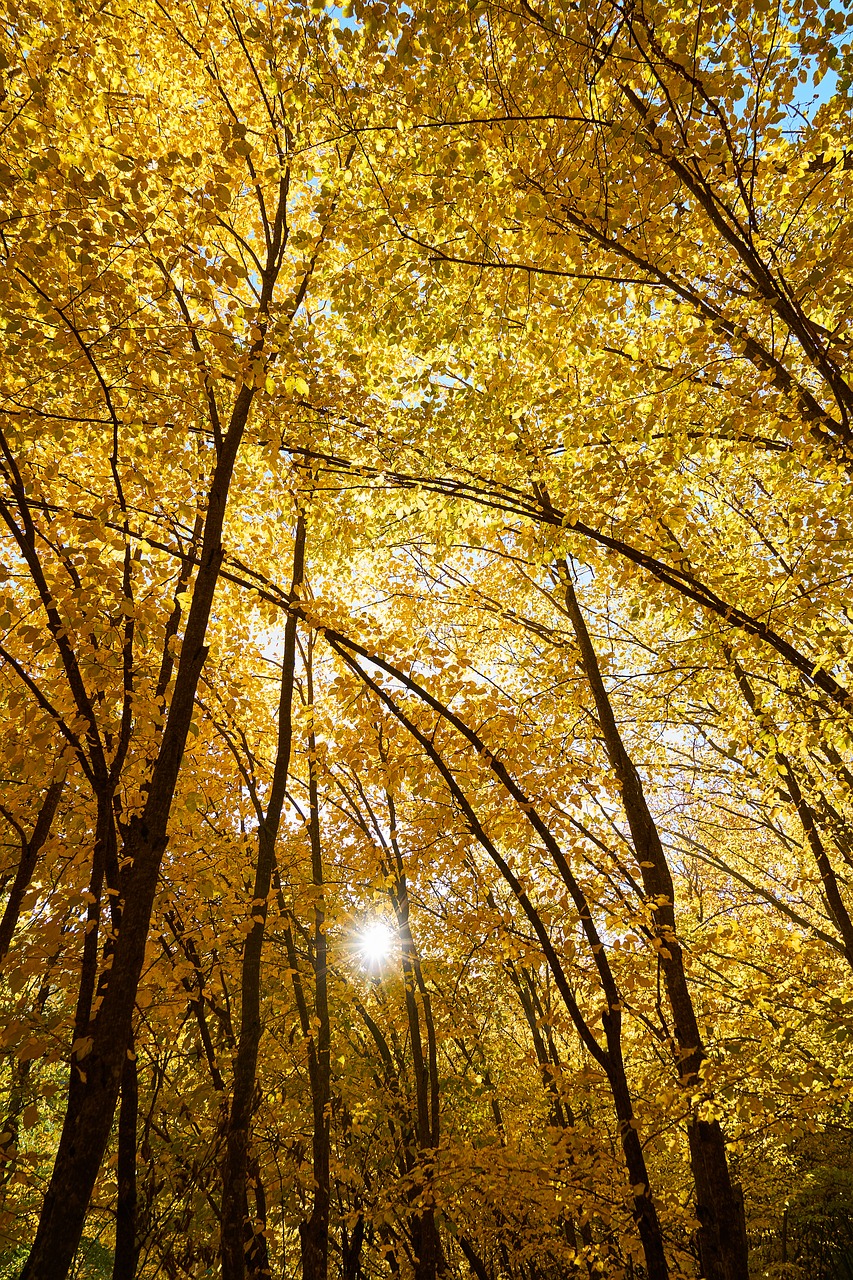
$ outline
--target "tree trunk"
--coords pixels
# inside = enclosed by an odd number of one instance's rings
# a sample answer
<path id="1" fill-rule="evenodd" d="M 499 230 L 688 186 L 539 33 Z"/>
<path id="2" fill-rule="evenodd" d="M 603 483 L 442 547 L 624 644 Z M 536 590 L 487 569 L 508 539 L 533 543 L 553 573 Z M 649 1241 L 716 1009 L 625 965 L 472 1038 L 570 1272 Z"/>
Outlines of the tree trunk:
<path id="1" fill-rule="evenodd" d="M 440 1237 L 435 1219 L 434 1210 L 430 1207 L 413 1216 L 411 1220 L 411 1236 L 415 1259 L 414 1274 L 415 1280 L 433 1280 L 446 1269 Z"/>
<path id="2" fill-rule="evenodd" d="M 139 1251 L 137 1231 L 137 1187 L 136 1166 L 138 1107 L 139 1098 L 137 1063 L 132 1043 L 127 1052 L 122 1075 L 118 1133 L 118 1153 L 117 1174 L 118 1184 L 115 1251 L 112 1280 L 135 1280 Z"/>
<path id="3" fill-rule="evenodd" d="M 674 1040 L 673 1051 L 681 1085 L 693 1094 L 701 1087 L 700 1069 L 705 1055 L 676 931 L 673 882 L 657 828 L 647 804 L 640 777 L 623 743 L 589 633 L 573 587 L 567 562 L 559 561 L 559 567 L 568 612 L 579 647 L 581 663 L 595 703 L 608 759 L 617 779 L 641 875 L 645 897 L 653 904 L 652 916 L 657 935 L 658 955 L 673 1019 Z M 742 1203 L 730 1179 L 723 1132 L 718 1122 L 702 1121 L 694 1105 L 688 1120 L 688 1142 L 696 1196 L 700 1251 L 706 1280 L 748 1280 L 747 1240 Z"/>
<path id="4" fill-rule="evenodd" d="M 492 1274 L 478 1254 L 469 1240 L 461 1232 L 457 1238 L 462 1252 L 468 1263 L 472 1274 L 476 1280 L 493 1280 Z"/>
<path id="5" fill-rule="evenodd" d="M 365 1224 L 363 1215 L 359 1213 L 351 1236 L 344 1225 L 342 1229 L 342 1280 L 360 1280 L 361 1272 L 361 1254 L 365 1232 Z"/>
<path id="6" fill-rule="evenodd" d="M 21 1061 L 15 1057 L 12 1065 L 10 1086 L 6 1112 L 0 1132 L 0 1205 L 5 1198 L 6 1188 L 14 1169 L 18 1154 L 20 1121 L 24 1106 L 24 1095 L 32 1064 L 31 1060 Z"/>
<path id="7" fill-rule="evenodd" d="M 328 995 L 328 962 L 324 900 L 324 874 L 319 819 L 319 803 L 316 766 L 316 741 L 313 723 L 314 692 L 312 663 L 313 637 L 310 642 L 306 666 L 309 711 L 312 717 L 308 738 L 309 800 L 309 834 L 311 850 L 312 880 L 315 890 L 313 952 L 316 1030 L 309 1061 L 313 1119 L 312 1149 L 314 1188 L 312 1211 L 308 1221 L 300 1225 L 302 1252 L 303 1280 L 326 1280 L 328 1268 L 330 1197 L 331 1041 Z"/>
<path id="8" fill-rule="evenodd" d="M 397 814 L 393 796 L 386 791 L 391 847 L 394 856 L 392 902 L 400 938 L 405 998 L 416 1093 L 416 1131 L 417 1153 L 424 1176 L 421 1196 L 430 1194 L 433 1169 L 433 1153 L 438 1147 L 440 1135 L 439 1088 L 436 1038 L 429 991 L 424 980 L 421 963 L 411 928 L 408 887 L 403 858 L 397 837 Z M 415 1272 L 416 1280 L 434 1280 L 447 1269 L 434 1211 L 431 1207 L 412 1217 L 412 1240 L 416 1261 Z M 421 1029 L 421 1012 L 426 1036 L 426 1054 Z M 387 764 L 380 741 L 380 758 Z"/>
<path id="9" fill-rule="evenodd" d="M 233 469 L 255 391 L 244 385 L 237 394 L 229 427 L 218 456 L 210 489 L 202 549 L 167 720 L 153 770 L 144 811 L 130 822 L 123 852 L 122 917 L 101 1002 L 91 1027 L 91 1045 L 72 1067 L 79 1083 L 66 1111 L 61 1138 L 32 1249 L 20 1280 L 65 1280 L 80 1241 L 88 1206 L 110 1134 L 130 1037 L 134 1005 L 142 968 L 161 862 L 166 847 L 169 817 L 193 711 L 198 680 L 207 654 L 204 642 L 223 555 L 221 537 Z"/>
<path id="10" fill-rule="evenodd" d="M 519 974 L 509 959 L 504 966 L 519 996 L 534 1046 L 536 1056 L 549 1102 L 549 1121 L 552 1128 L 565 1132 L 574 1131 L 575 1121 L 572 1109 L 560 1095 L 559 1082 L 562 1072 L 562 1066 L 552 1034 L 547 1024 L 532 973 L 522 970 Z M 577 1251 L 577 1232 L 573 1215 L 562 1210 L 560 1220 L 567 1244 L 573 1251 Z M 592 1249 L 592 1232 L 588 1221 L 580 1224 L 581 1239 L 584 1247 Z M 569 1154 L 566 1161 L 569 1167 L 574 1166 L 574 1158 Z"/>
<path id="11" fill-rule="evenodd" d="M 292 743 L 292 705 L 294 681 L 297 618 L 294 610 L 287 615 L 281 674 L 276 753 L 270 797 L 259 826 L 253 897 L 250 910 L 252 924 L 244 945 L 241 972 L 241 1019 L 222 1173 L 221 1242 L 222 1280 L 244 1280 L 246 1274 L 259 1277 L 269 1275 L 269 1261 L 265 1238 L 252 1225 L 248 1209 L 247 1174 L 252 1107 L 256 1087 L 257 1065 L 261 1033 L 261 962 L 277 837 L 285 798 Z M 304 573 L 305 526 L 301 513 L 297 518 L 290 603 L 295 603 Z"/>
<path id="12" fill-rule="evenodd" d="M 327 642 L 417 741 L 445 781 L 472 834 L 497 867 L 534 930 L 563 1001 L 584 1046 L 606 1074 L 614 1104 L 627 1171 L 632 1190 L 633 1214 L 643 1246 L 648 1280 L 668 1280 L 668 1268 L 656 1206 L 654 1202 L 623 1060 L 621 1042 L 621 1003 L 604 945 L 596 930 L 586 900 L 550 830 L 499 759 L 489 751 L 476 733 L 404 672 L 328 627 L 325 632 Z M 488 763 L 544 841 L 572 895 L 592 951 L 607 1008 L 601 1016 L 607 1048 L 602 1047 L 583 1016 L 544 922 L 518 879 L 484 829 L 460 785 L 430 737 L 419 729 L 384 688 L 359 666 L 353 655 L 358 654 L 393 676 L 405 688 L 414 693 L 462 733 Z"/>
<path id="13" fill-rule="evenodd" d="M 773 757 L 787 788 L 787 795 L 781 787 L 778 792 L 784 801 L 792 803 L 797 813 L 822 881 L 829 914 L 839 933 L 845 958 L 849 966 L 853 969 L 853 923 L 842 896 L 839 882 L 818 829 L 817 815 L 803 793 L 790 759 L 780 750 L 776 750 Z M 744 670 L 728 649 L 725 655 L 732 664 L 739 689 L 751 712 L 761 726 L 769 731 L 776 739 L 775 728 L 768 715 L 764 712 Z"/>
<path id="14" fill-rule="evenodd" d="M 49 835 L 65 783 L 64 777 L 51 783 L 46 793 L 31 835 L 28 839 L 9 813 L 5 814 L 15 827 L 21 839 L 21 856 L 0 923 L 0 965 L 5 958 L 15 930 L 25 894 L 33 875 L 40 851 Z"/>

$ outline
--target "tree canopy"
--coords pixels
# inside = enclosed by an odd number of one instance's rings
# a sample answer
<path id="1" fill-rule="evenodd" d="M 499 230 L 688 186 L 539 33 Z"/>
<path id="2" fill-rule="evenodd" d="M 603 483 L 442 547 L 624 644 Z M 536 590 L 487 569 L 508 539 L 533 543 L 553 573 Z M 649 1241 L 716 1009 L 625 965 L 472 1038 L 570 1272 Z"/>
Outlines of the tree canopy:
<path id="1" fill-rule="evenodd" d="M 22 0 L 4 9 L 0 47 L 0 350 L 0 1276 L 32 1279 L 443 1280 L 853 1278 L 853 613 L 853 207 L 853 9 L 824 0 L 505 0 L 355 0 L 350 8 L 253 0 Z"/>

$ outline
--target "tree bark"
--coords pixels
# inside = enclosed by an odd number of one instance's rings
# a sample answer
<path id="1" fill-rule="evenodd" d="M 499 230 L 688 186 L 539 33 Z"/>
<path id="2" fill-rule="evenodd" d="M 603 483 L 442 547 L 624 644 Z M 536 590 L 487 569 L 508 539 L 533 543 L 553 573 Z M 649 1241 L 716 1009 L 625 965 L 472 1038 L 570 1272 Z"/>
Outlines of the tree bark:
<path id="1" fill-rule="evenodd" d="M 320 828 L 316 759 L 316 740 L 313 721 L 314 697 L 313 674 L 313 637 L 309 645 L 306 667 L 309 712 L 312 717 L 308 737 L 309 805 L 309 835 L 311 851 L 312 880 L 315 890 L 313 948 L 316 1031 L 309 1060 L 313 1121 L 312 1148 L 314 1190 L 311 1216 L 299 1226 L 304 1280 L 326 1280 L 328 1269 L 330 1194 L 331 1035 L 328 999 L 328 956 L 324 902 L 324 874 Z"/>
<path id="2" fill-rule="evenodd" d="M 572 1109 L 560 1094 L 559 1081 L 562 1074 L 562 1066 L 550 1029 L 542 1030 L 546 1023 L 532 973 L 517 971 L 509 959 L 504 966 L 518 994 L 531 1035 L 537 1060 L 549 1102 L 549 1121 L 553 1128 L 565 1132 L 574 1131 L 575 1121 Z M 561 1210 L 561 1223 L 567 1243 L 572 1250 L 577 1250 L 577 1233 L 573 1215 Z M 590 1251 L 592 1247 L 592 1232 L 588 1222 L 580 1222 L 582 1245 Z M 568 1166 L 573 1165 L 574 1159 L 570 1154 L 567 1159 Z"/>
<path id="3" fill-rule="evenodd" d="M 48 788 L 41 806 L 31 835 L 27 838 L 20 827 L 4 809 L 0 808 L 15 827 L 21 841 L 21 856 L 0 923 L 0 965 L 5 958 L 15 930 L 25 894 L 32 879 L 40 852 L 49 835 L 65 784 L 65 776 L 52 782 Z"/>
<path id="4" fill-rule="evenodd" d="M 439 1143 L 439 1087 L 436 1038 L 429 991 L 424 980 L 420 959 L 411 929 L 409 897 L 404 861 L 397 836 L 397 814 L 393 796 L 386 790 L 385 797 L 389 819 L 390 839 L 393 867 L 384 866 L 385 873 L 394 879 L 390 894 L 400 940 L 405 1002 L 415 1088 L 415 1150 L 424 1177 L 421 1197 L 429 1198 L 434 1153 Z M 413 1250 L 418 1261 L 415 1269 L 418 1280 L 433 1280 L 445 1270 L 444 1255 L 433 1209 L 428 1208 L 413 1215 L 411 1220 Z M 384 765 L 387 761 L 380 740 L 379 753 Z M 383 846 L 385 841 L 377 827 Z"/>
<path id="5" fill-rule="evenodd" d="M 658 957 L 673 1018 L 674 1039 L 673 1052 L 680 1081 L 685 1090 L 694 1093 L 701 1087 L 700 1069 L 705 1055 L 676 929 L 673 882 L 660 837 L 647 803 L 640 777 L 625 747 L 612 708 L 593 645 L 573 587 L 567 562 L 559 561 L 558 566 L 565 593 L 566 605 L 579 647 L 581 665 L 594 699 L 608 760 L 616 776 L 639 867 L 645 898 L 653 904 L 652 913 Z M 702 1121 L 694 1104 L 688 1120 L 688 1143 L 696 1196 L 700 1252 L 706 1280 L 748 1280 L 748 1248 L 742 1201 L 732 1183 L 728 1167 L 724 1135 L 718 1121 Z"/>
<path id="6" fill-rule="evenodd" d="M 659 1221 L 640 1139 L 622 1054 L 621 1037 L 621 999 L 608 960 L 584 896 L 550 830 L 500 760 L 488 750 L 478 735 L 411 677 L 331 628 L 325 630 L 326 641 L 417 741 L 445 781 L 472 834 L 497 867 L 534 930 L 563 1001 L 584 1046 L 606 1074 L 614 1104 L 631 1191 L 633 1214 L 643 1247 L 648 1280 L 668 1280 L 668 1268 Z M 429 736 L 421 731 L 391 697 L 389 693 L 357 664 L 356 653 L 390 674 L 456 728 L 474 746 L 519 805 L 552 854 L 578 908 L 579 917 L 590 944 L 607 1007 L 602 1017 L 606 1048 L 602 1048 L 582 1014 L 544 922 L 519 881 L 483 827 L 460 785 Z"/>
<path id="7" fill-rule="evenodd" d="M 118 1191 L 117 1200 L 115 1249 L 112 1280 L 134 1280 L 139 1256 L 139 1242 L 137 1232 L 137 1188 L 136 1165 L 139 1094 L 137 1063 L 132 1043 L 127 1052 L 122 1075 L 118 1133 L 117 1168 Z"/>
<path id="8" fill-rule="evenodd" d="M 365 1224 L 363 1215 L 359 1213 L 354 1227 L 351 1236 L 344 1225 L 342 1229 L 342 1280 L 360 1280 L 361 1272 L 361 1254 L 365 1232 Z"/>
<path id="9" fill-rule="evenodd" d="M 199 676 L 207 654 L 204 642 L 223 555 L 221 539 L 232 474 L 254 395 L 254 389 L 244 385 L 237 394 L 229 427 L 218 456 L 210 489 L 202 550 L 169 711 L 142 815 L 132 818 L 123 850 L 125 869 L 121 883 L 123 901 L 122 918 L 103 995 L 91 1028 L 92 1042 L 87 1054 L 74 1065 L 80 1086 L 67 1108 L 54 1166 L 32 1248 L 20 1280 L 65 1280 L 81 1238 L 87 1209 L 109 1137 L 119 1091 L 162 858 L 166 847 L 169 816 L 192 715 Z"/>
<path id="10" fill-rule="evenodd" d="M 243 1280 L 247 1273 L 254 1278 L 269 1275 L 268 1251 L 263 1233 L 255 1230 L 249 1216 L 247 1178 L 251 1114 L 256 1085 L 258 1055 L 261 1036 L 261 962 L 278 832 L 285 799 L 292 744 L 292 709 L 295 667 L 297 616 L 293 610 L 287 615 L 282 662 L 275 764 L 268 805 L 259 824 L 253 898 L 250 909 L 251 926 L 244 944 L 241 971 L 241 1019 L 222 1173 L 221 1239 L 220 1244 L 223 1280 Z M 297 518 L 290 603 L 295 603 L 304 575 L 305 526 L 301 512 Z"/>
<path id="11" fill-rule="evenodd" d="M 465 1235 L 460 1233 L 457 1238 L 460 1248 L 468 1263 L 472 1274 L 476 1280 L 493 1280 L 492 1274 Z"/>
<path id="12" fill-rule="evenodd" d="M 12 1066 L 7 1108 L 0 1131 L 0 1206 L 5 1198 L 5 1191 L 14 1169 L 18 1154 L 20 1121 L 24 1106 L 24 1093 L 31 1070 L 32 1064 L 31 1060 L 21 1061 L 16 1058 Z"/>
<path id="13" fill-rule="evenodd" d="M 793 804 L 822 881 L 829 913 L 840 935 L 843 952 L 849 966 L 853 969 L 853 923 L 841 893 L 841 889 L 818 828 L 817 815 L 803 793 L 790 759 L 780 749 L 774 751 L 775 762 L 787 788 L 787 795 L 780 787 L 779 792 L 782 799 Z M 731 663 L 739 689 L 752 714 L 760 725 L 771 732 L 775 741 L 774 728 L 767 713 L 763 711 L 745 671 L 733 656 L 730 650 L 726 650 L 726 656 Z"/>

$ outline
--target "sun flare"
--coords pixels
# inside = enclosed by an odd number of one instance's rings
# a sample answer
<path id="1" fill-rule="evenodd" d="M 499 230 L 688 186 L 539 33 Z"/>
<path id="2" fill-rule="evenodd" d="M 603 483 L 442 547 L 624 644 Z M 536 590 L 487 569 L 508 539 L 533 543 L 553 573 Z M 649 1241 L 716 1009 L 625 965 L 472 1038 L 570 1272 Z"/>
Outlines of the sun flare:
<path id="1" fill-rule="evenodd" d="M 371 923 L 362 930 L 359 936 L 359 949 L 363 958 L 371 967 L 376 966 L 388 958 L 391 952 L 393 937 L 392 930 L 386 922 L 378 920 Z"/>

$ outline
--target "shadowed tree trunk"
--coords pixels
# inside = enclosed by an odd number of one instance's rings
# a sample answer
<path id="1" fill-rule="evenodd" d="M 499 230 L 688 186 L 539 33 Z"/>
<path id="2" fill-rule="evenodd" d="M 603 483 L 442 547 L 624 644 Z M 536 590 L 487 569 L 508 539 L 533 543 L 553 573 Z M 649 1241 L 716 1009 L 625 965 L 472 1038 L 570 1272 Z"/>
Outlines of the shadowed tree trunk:
<path id="1" fill-rule="evenodd" d="M 672 1014 L 674 1038 L 672 1049 L 681 1084 L 691 1095 L 701 1092 L 701 1067 L 705 1055 L 676 929 L 674 885 L 660 837 L 646 800 L 640 776 L 622 740 L 592 642 L 576 596 L 567 562 L 561 560 L 558 565 L 566 606 L 579 648 L 581 665 L 594 700 L 608 760 L 617 779 L 646 898 L 652 905 L 652 921 L 656 933 L 657 953 Z M 687 1128 L 691 1166 L 696 1194 L 696 1213 L 699 1223 L 698 1237 L 703 1274 L 709 1280 L 748 1280 L 747 1241 L 742 1196 L 730 1179 L 724 1135 L 719 1122 L 702 1120 L 696 1104 L 691 1105 Z"/>
<path id="2" fill-rule="evenodd" d="M 364 788 L 356 776 L 354 782 L 369 820 L 361 813 L 359 805 L 339 781 L 338 785 L 352 806 L 352 817 L 368 838 L 377 843 L 381 868 L 387 884 L 400 942 L 405 1004 L 415 1093 L 413 1114 L 400 1114 L 405 1138 L 403 1151 L 406 1176 L 410 1178 L 417 1171 L 420 1199 L 427 1203 L 409 1213 L 409 1226 L 415 1273 L 419 1280 L 433 1280 L 447 1268 L 434 1210 L 429 1202 L 432 1197 L 433 1164 L 440 1137 L 439 1088 L 436 1035 L 430 994 L 424 978 L 420 959 L 411 929 L 408 887 L 404 861 L 398 838 L 396 805 L 391 791 L 385 790 L 389 834 L 387 838 Z M 388 759 L 380 728 L 377 745 L 380 759 L 387 771 Z M 386 1045 L 383 1057 L 389 1082 L 393 1071 L 392 1057 Z M 362 1008 L 374 1037 L 380 1045 L 380 1032 Z"/>
<path id="3" fill-rule="evenodd" d="M 243 773 L 259 819 L 253 898 L 250 907 L 251 926 L 244 945 L 241 972 L 241 1014 L 231 1102 L 225 1137 L 226 1150 L 222 1170 L 221 1262 L 223 1280 L 244 1280 L 244 1276 L 261 1277 L 269 1275 L 268 1253 L 263 1231 L 255 1231 L 249 1215 L 247 1181 L 251 1116 L 256 1087 L 257 1064 L 261 1033 L 261 961 L 278 832 L 285 799 L 292 744 L 292 718 L 297 618 L 294 610 L 287 615 L 281 673 L 276 752 L 272 783 L 266 810 L 262 809 L 253 779 Z M 290 602 L 295 603 L 304 575 L 305 524 L 301 513 L 297 517 Z"/>
<path id="4" fill-rule="evenodd" d="M 60 1142 L 33 1246 L 22 1274 L 22 1280 L 65 1280 L 81 1237 L 87 1209 L 111 1131 L 130 1037 L 134 1005 L 143 964 L 162 858 L 166 848 L 169 818 L 193 710 L 198 679 L 207 654 L 205 639 L 223 554 L 221 538 L 232 474 L 254 395 L 254 389 L 243 385 L 236 397 L 229 427 L 220 448 L 209 492 L 203 544 L 169 710 L 142 813 L 130 821 L 123 850 L 122 920 L 86 1054 L 75 1063 Z M 264 281 L 268 301 L 278 267 Z"/>
<path id="5" fill-rule="evenodd" d="M 408 886 L 404 863 L 397 835 L 397 814 L 393 795 L 386 793 L 393 867 L 391 871 L 394 881 L 391 895 L 400 941 L 407 1017 L 412 1055 L 416 1097 L 416 1134 L 418 1157 L 422 1164 L 424 1178 L 422 1196 L 430 1198 L 434 1156 L 440 1140 L 439 1087 L 436 1038 L 430 995 L 423 976 L 421 963 L 411 928 Z M 428 1206 L 412 1217 L 412 1241 L 416 1259 L 415 1280 L 434 1280 L 446 1270 L 446 1263 L 433 1207 Z M 424 1049 L 421 1016 L 426 1038 L 426 1053 Z M 380 743 L 380 757 L 386 762 Z"/>
<path id="6" fill-rule="evenodd" d="M 365 1231 L 365 1224 L 363 1216 L 360 1212 L 350 1235 L 345 1225 L 342 1228 L 342 1280 L 359 1280 L 361 1273 L 361 1253 L 364 1241 Z"/>
<path id="7" fill-rule="evenodd" d="M 796 811 L 822 881 L 826 902 L 831 919 L 840 936 L 843 953 L 849 966 L 853 968 L 853 924 L 842 895 L 840 885 L 820 833 L 817 814 L 803 792 L 791 761 L 778 747 L 774 752 L 774 759 L 785 788 L 778 788 L 778 793 L 784 802 L 792 804 Z M 739 689 L 751 713 L 762 728 L 777 740 L 775 728 L 768 714 L 764 711 L 745 671 L 733 656 L 729 647 L 725 645 L 724 650 L 727 659 L 731 664 Z"/>
<path id="8" fill-rule="evenodd" d="M 122 1076 L 118 1130 L 117 1171 L 118 1184 L 115 1250 L 112 1280 L 135 1280 L 140 1248 L 137 1233 L 137 1186 L 136 1167 L 139 1094 L 137 1062 L 132 1042 L 128 1049 Z"/>
<path id="9" fill-rule="evenodd" d="M 562 999 L 581 1040 L 607 1078 L 619 1126 L 620 1139 L 631 1189 L 633 1214 L 642 1243 L 649 1280 L 666 1280 L 669 1274 L 665 1250 L 622 1053 L 622 1003 L 605 946 L 595 924 L 585 896 L 555 838 L 528 797 L 499 758 L 468 725 L 404 671 L 331 628 L 325 628 L 326 641 L 356 675 L 391 712 L 417 742 L 442 776 L 470 831 L 498 869 L 537 937 Z M 606 1045 L 602 1046 L 583 1015 L 546 926 L 525 889 L 483 827 L 460 785 L 430 736 L 421 731 L 384 688 L 356 662 L 356 654 L 384 670 L 463 735 L 498 779 L 543 841 L 571 895 L 594 961 L 606 1007 L 601 1016 Z"/>
<path id="10" fill-rule="evenodd" d="M 287 906 L 278 868 L 274 868 L 277 897 L 283 925 L 284 941 L 302 1035 L 306 1046 L 312 1114 L 312 1156 L 313 1192 L 311 1213 L 299 1225 L 301 1261 L 304 1280 L 325 1280 L 328 1271 L 329 1229 L 331 1197 L 330 1166 L 331 1104 L 331 1035 L 328 1000 L 328 955 L 324 898 L 324 870 L 319 815 L 319 798 L 316 767 L 316 739 L 313 723 L 313 650 L 316 637 L 309 635 L 303 656 L 307 685 L 307 703 L 311 717 L 308 736 L 309 811 L 307 821 L 311 863 L 311 878 L 315 892 L 312 930 L 303 929 Z M 309 1008 L 303 972 L 294 939 L 294 927 L 298 928 L 307 942 L 313 983 L 313 1019 Z M 357 1269 L 361 1242 L 350 1262 Z"/>
<path id="11" fill-rule="evenodd" d="M 14 828 L 20 839 L 21 854 L 0 924 L 0 965 L 4 960 L 13 936 L 25 894 L 34 873 L 39 854 L 50 833 L 51 828 L 65 784 L 64 776 L 49 785 L 31 834 L 28 838 L 21 826 L 4 807 L 0 805 L 0 810 Z"/>
<path id="12" fill-rule="evenodd" d="M 556 1131 L 571 1132 L 575 1126 L 575 1118 L 572 1109 L 560 1093 L 559 1085 L 563 1072 L 562 1065 L 553 1036 L 540 1001 L 533 974 L 522 969 L 520 973 L 510 959 L 504 966 L 517 993 L 530 1031 L 534 1049 L 549 1103 L 549 1123 Z M 582 1221 L 579 1227 L 582 1243 L 587 1252 L 586 1264 L 591 1276 L 598 1275 L 598 1267 L 592 1256 L 592 1232 L 588 1221 Z M 577 1232 L 574 1219 L 570 1213 L 561 1212 L 560 1220 L 566 1242 L 572 1250 L 577 1251 Z M 574 1159 L 569 1155 L 567 1163 L 571 1166 Z"/>
<path id="13" fill-rule="evenodd" d="M 314 1190 L 311 1215 L 299 1226 L 302 1252 L 303 1280 L 326 1280 L 328 1267 L 330 1200 L 331 1042 L 328 1000 L 328 957 L 324 900 L 324 873 L 319 818 L 319 800 L 317 783 L 316 742 L 313 719 L 314 697 L 313 672 L 313 651 L 315 640 L 311 635 L 306 656 L 307 698 L 311 718 L 308 739 L 309 799 L 309 834 L 311 853 L 312 882 L 315 890 L 312 952 L 316 1030 L 309 1059 L 313 1127 L 312 1152 Z"/>

